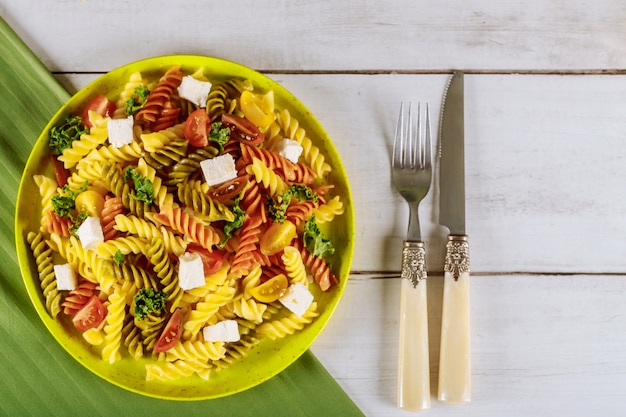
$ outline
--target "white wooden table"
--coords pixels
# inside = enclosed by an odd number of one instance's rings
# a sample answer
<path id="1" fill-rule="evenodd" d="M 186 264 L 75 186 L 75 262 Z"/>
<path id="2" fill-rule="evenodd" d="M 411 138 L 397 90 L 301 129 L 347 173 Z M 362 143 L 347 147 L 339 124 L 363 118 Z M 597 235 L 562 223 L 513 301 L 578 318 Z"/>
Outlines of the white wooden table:
<path id="1" fill-rule="evenodd" d="M 400 101 L 429 101 L 435 133 L 443 89 L 452 69 L 465 70 L 467 216 L 472 264 L 471 303 L 473 395 L 472 403 L 454 407 L 435 400 L 441 315 L 443 248 L 447 231 L 435 224 L 437 203 L 432 193 L 420 209 L 428 244 L 432 408 L 425 413 L 434 416 L 622 416 L 626 410 L 626 30 L 626 6 L 621 0 L 576 1 L 554 0 L 482 1 L 347 1 L 249 0 L 234 2 L 85 0 L 68 1 L 0 0 L 0 14 L 70 91 L 75 91 L 102 73 L 144 57 L 181 53 L 203 54 L 233 60 L 268 74 L 298 96 L 325 126 L 344 161 L 353 192 L 357 223 L 357 238 L 351 277 L 344 297 L 330 323 L 311 349 L 367 416 L 410 415 L 395 407 L 400 252 L 409 210 L 390 184 L 389 150 Z"/>

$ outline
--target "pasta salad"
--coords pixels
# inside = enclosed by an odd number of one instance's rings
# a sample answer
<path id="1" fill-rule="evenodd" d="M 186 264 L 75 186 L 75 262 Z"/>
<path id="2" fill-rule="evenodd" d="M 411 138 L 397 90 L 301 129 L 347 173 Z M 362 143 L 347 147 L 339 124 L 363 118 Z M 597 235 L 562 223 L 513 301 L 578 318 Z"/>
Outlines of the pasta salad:
<path id="1" fill-rule="evenodd" d="M 207 380 L 211 371 L 227 368 L 266 338 L 284 338 L 302 329 L 319 315 L 315 293 L 332 291 L 338 280 L 327 258 L 336 249 L 319 227 L 344 213 L 344 203 L 327 180 L 332 168 L 289 110 L 275 107 L 273 91 L 262 91 L 243 77 L 211 82 L 201 68 L 189 74 L 174 65 L 155 77 L 132 72 L 116 96 L 95 95 L 75 114 L 71 114 L 49 131 L 50 162 L 55 176 L 36 174 L 31 177 L 40 193 L 42 210 L 39 229 L 28 232 L 27 241 L 34 256 L 47 312 L 54 318 L 70 320 L 85 340 L 111 365 L 123 357 L 154 359 L 146 365 L 146 380 L 170 380 L 196 375 Z"/>

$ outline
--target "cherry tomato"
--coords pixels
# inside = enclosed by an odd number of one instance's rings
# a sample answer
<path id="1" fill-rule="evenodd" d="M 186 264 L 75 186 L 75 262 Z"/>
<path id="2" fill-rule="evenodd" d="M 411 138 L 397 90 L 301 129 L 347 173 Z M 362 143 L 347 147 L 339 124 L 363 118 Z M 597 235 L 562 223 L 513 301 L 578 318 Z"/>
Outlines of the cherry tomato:
<path id="1" fill-rule="evenodd" d="M 242 112 L 246 118 L 262 129 L 269 127 L 274 120 L 274 100 L 273 91 L 271 91 L 266 94 L 256 94 L 244 89 L 240 97 L 240 104 Z"/>
<path id="2" fill-rule="evenodd" d="M 210 122 L 210 121 L 205 109 L 198 109 L 191 113 L 186 120 L 184 128 L 184 134 L 190 145 L 198 148 L 208 146 L 208 138 L 207 134 Z"/>
<path id="3" fill-rule="evenodd" d="M 243 175 L 245 176 L 240 176 L 231 180 L 221 184 L 214 188 L 209 191 L 208 195 L 213 199 L 223 202 L 230 200 L 232 200 L 239 195 L 240 192 L 244 189 L 248 182 L 247 175 Z"/>
<path id="4" fill-rule="evenodd" d="M 93 295 L 87 303 L 75 315 L 72 319 L 75 327 L 82 332 L 99 326 L 106 316 L 107 310 L 97 295 Z"/>
<path id="5" fill-rule="evenodd" d="M 191 244 L 187 246 L 187 252 L 192 252 L 198 254 L 201 258 L 203 263 L 205 276 L 209 276 L 214 274 L 221 269 L 224 261 L 224 255 L 220 250 L 215 249 L 211 252 L 199 245 L 195 244 Z"/>
<path id="6" fill-rule="evenodd" d="M 252 145 L 262 143 L 265 139 L 263 134 L 255 124 L 248 120 L 225 112 L 221 117 L 222 124 L 231 129 L 231 136 L 242 142 Z"/>
<path id="7" fill-rule="evenodd" d="M 89 119 L 89 111 L 94 111 L 104 117 L 108 117 L 112 116 L 116 108 L 115 103 L 109 100 L 105 96 L 99 95 L 93 98 L 86 106 L 83 111 L 82 117 L 84 125 L 91 129 L 92 125 Z"/>
<path id="8" fill-rule="evenodd" d="M 283 274 L 278 274 L 261 284 L 250 289 L 250 294 L 258 301 L 266 303 L 270 303 L 275 301 L 283 295 L 287 289 L 288 285 L 288 278 Z"/>
<path id="9" fill-rule="evenodd" d="M 260 249 L 263 254 L 270 256 L 279 252 L 289 245 L 296 236 L 297 234 L 296 226 L 288 220 L 285 220 L 282 224 L 277 222 L 273 223 L 262 236 L 260 242 Z"/>
<path id="10" fill-rule="evenodd" d="M 104 198 L 101 194 L 96 191 L 91 189 L 87 189 L 76 196 L 75 203 L 76 208 L 78 212 L 86 211 L 90 216 L 99 217 L 103 209 L 104 205 Z"/>
<path id="11" fill-rule="evenodd" d="M 174 346 L 179 341 L 182 331 L 182 322 L 181 311 L 178 307 L 173 313 L 156 343 L 153 349 L 155 353 L 165 352 Z"/>
<path id="12" fill-rule="evenodd" d="M 53 167 L 58 186 L 61 187 L 65 186 L 70 175 L 70 171 L 65 168 L 63 163 L 57 159 L 56 155 L 50 155 L 50 160 Z"/>

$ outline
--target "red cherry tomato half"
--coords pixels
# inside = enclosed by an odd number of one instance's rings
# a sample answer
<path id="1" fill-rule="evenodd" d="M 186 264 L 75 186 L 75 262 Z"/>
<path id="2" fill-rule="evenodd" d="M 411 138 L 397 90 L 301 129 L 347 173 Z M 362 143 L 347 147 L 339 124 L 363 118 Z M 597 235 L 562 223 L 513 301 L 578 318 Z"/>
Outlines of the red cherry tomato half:
<path id="1" fill-rule="evenodd" d="M 72 320 L 77 329 L 82 332 L 99 326 L 106 316 L 107 310 L 97 295 L 93 295 L 90 299 L 75 315 Z"/>
<path id="2" fill-rule="evenodd" d="M 231 129 L 231 136 L 242 142 L 252 145 L 262 143 L 265 139 L 263 134 L 256 125 L 247 119 L 232 115 L 233 114 L 224 113 L 221 117 L 222 124 Z"/>
<path id="3" fill-rule="evenodd" d="M 201 258 L 203 263 L 205 276 L 209 276 L 214 274 L 221 269 L 224 261 L 224 254 L 222 251 L 215 249 L 210 252 L 206 249 L 199 245 L 195 244 L 188 245 L 186 251 L 198 254 Z"/>
<path id="4" fill-rule="evenodd" d="M 210 190 L 208 194 L 210 198 L 223 202 L 227 201 L 232 200 L 238 196 L 240 192 L 244 189 L 248 182 L 247 175 L 243 175 L 245 176 L 240 176 L 231 180 L 221 184 L 214 188 Z"/>
<path id="5" fill-rule="evenodd" d="M 112 116 L 116 108 L 115 103 L 109 100 L 105 96 L 99 95 L 91 100 L 86 106 L 83 111 L 82 117 L 84 125 L 91 129 L 92 125 L 89 119 L 89 111 L 93 111 L 99 114 L 104 117 L 108 117 Z"/>
<path id="6" fill-rule="evenodd" d="M 50 155 L 50 160 L 53 167 L 54 172 L 58 186 L 61 187 L 65 186 L 70 175 L 70 171 L 65 168 L 63 163 L 56 158 L 58 157 L 54 155 Z"/>
<path id="7" fill-rule="evenodd" d="M 153 349 L 155 353 L 165 352 L 170 349 L 179 341 L 182 331 L 182 322 L 181 311 L 178 307 L 173 313 L 156 343 Z"/>
<path id="8" fill-rule="evenodd" d="M 208 146 L 208 138 L 207 133 L 210 121 L 205 109 L 198 109 L 191 113 L 186 120 L 184 128 L 184 134 L 190 145 L 198 148 Z"/>

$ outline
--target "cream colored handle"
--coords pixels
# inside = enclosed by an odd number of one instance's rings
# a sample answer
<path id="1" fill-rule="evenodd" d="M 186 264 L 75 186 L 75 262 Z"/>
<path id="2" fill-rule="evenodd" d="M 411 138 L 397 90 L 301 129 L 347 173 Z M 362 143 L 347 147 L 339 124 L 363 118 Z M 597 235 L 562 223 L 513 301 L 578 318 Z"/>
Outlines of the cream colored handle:
<path id="1" fill-rule="evenodd" d="M 471 401 L 471 363 L 470 340 L 470 325 L 469 292 L 470 273 L 466 271 L 459 274 L 456 280 L 451 272 L 445 272 L 444 281 L 440 357 L 438 396 L 439 401 L 450 403 L 463 403 Z"/>
<path id="2" fill-rule="evenodd" d="M 400 323 L 397 390 L 397 407 L 410 411 L 418 411 L 430 408 L 430 381 L 427 303 L 427 286 L 423 245 L 417 245 L 413 242 L 406 242 L 403 256 L 403 277 L 401 281 Z"/>

